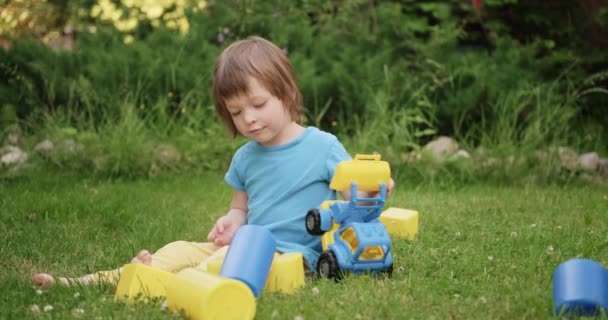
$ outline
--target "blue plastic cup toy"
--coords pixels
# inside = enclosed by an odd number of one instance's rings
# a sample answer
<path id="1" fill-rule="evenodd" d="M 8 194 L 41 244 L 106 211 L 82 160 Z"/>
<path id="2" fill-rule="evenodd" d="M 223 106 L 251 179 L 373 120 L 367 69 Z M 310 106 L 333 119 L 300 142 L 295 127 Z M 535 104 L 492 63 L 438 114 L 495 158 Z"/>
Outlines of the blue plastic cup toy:
<path id="1" fill-rule="evenodd" d="M 263 291 L 268 276 L 276 248 L 276 241 L 269 230 L 261 226 L 255 225 L 244 225 L 237 230 L 232 240 L 220 271 L 220 275 L 230 278 L 242 281 L 250 288 L 257 298 Z"/>
<path id="2" fill-rule="evenodd" d="M 553 275 L 553 296 L 555 307 L 555 314 L 559 316 L 570 315 L 593 315 L 602 312 L 608 313 L 608 271 L 599 263 L 592 260 L 584 259 L 571 259 L 559 265 Z"/>

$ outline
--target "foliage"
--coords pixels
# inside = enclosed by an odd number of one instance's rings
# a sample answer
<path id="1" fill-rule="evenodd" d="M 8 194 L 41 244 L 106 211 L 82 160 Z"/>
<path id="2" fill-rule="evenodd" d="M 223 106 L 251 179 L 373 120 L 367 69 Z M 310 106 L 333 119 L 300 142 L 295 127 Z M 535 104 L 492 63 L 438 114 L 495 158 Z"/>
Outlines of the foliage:
<path id="1" fill-rule="evenodd" d="M 608 1 L 602 0 L 588 0 L 557 2 L 551 1 L 493 0 L 486 1 L 483 16 L 491 28 L 499 33 L 506 33 L 523 42 L 529 42 L 541 39 L 546 40 L 558 48 L 571 48 L 577 50 L 588 50 L 594 47 L 608 45 L 608 38 L 605 37 L 608 26 L 606 22 L 608 17 Z"/>
<path id="2" fill-rule="evenodd" d="M 486 2 L 482 21 L 469 3 L 454 0 L 443 2 L 415 0 L 373 2 L 358 0 L 335 2 L 304 0 L 292 2 L 209 1 L 202 11 L 189 6 L 200 2 L 168 1 L 151 4 L 146 1 L 103 1 L 82 5 L 97 18 L 97 33 L 79 31 L 74 51 L 55 51 L 29 39 L 15 39 L 11 50 L 0 50 L 0 114 L 7 119 L 19 118 L 24 129 L 36 139 L 50 138 L 59 143 L 64 140 L 63 129 L 74 128 L 79 134 L 71 138 L 87 147 L 82 157 L 58 158 L 52 162 L 59 166 L 79 168 L 111 176 L 140 176 L 156 172 L 155 149 L 168 143 L 179 144 L 178 151 L 188 153 L 171 171 L 194 170 L 200 163 L 214 170 L 226 165 L 232 147 L 240 142 L 227 139 L 213 114 L 210 91 L 212 66 L 223 48 L 231 42 L 254 34 L 268 38 L 286 51 L 295 69 L 307 109 L 306 123 L 337 133 L 352 151 L 381 151 L 398 167 L 407 152 L 415 150 L 438 134 L 456 136 L 469 151 L 480 147 L 494 149 L 506 157 L 510 152 L 529 153 L 538 148 L 571 144 L 581 150 L 606 151 L 608 136 L 605 108 L 601 108 L 608 99 L 605 72 L 588 71 L 590 65 L 601 66 L 602 58 L 591 63 L 577 50 L 540 36 L 524 43 L 491 22 L 497 20 L 492 11 L 518 2 Z M 188 33 L 180 34 L 167 25 L 152 26 L 152 21 L 165 19 L 187 19 Z M 95 157 L 103 154 L 114 165 L 97 167 Z M 124 18 L 137 17 L 137 27 Z M 125 35 L 133 36 L 133 43 L 124 43 Z M 206 158 L 205 153 L 214 154 L 212 162 Z M 571 33 L 560 33 L 560 37 L 570 37 Z M 128 134 L 131 139 L 117 139 Z"/>
<path id="3" fill-rule="evenodd" d="M 70 14 L 73 7 L 68 5 L 67 1 L 55 0 L 2 0 L 0 3 L 0 35 L 44 35 L 48 30 L 57 28 L 65 24 Z"/>
<path id="4" fill-rule="evenodd" d="M 128 43 L 132 42 L 134 38 L 133 33 L 139 29 L 146 29 L 146 27 L 155 28 L 162 26 L 172 29 L 177 30 L 182 34 L 188 33 L 190 26 L 187 16 L 187 10 L 191 8 L 194 13 L 198 12 L 206 6 L 205 0 L 167 0 L 160 1 L 148 0 L 129 0 L 123 1 L 118 4 L 110 0 L 98 0 L 91 8 L 90 15 L 102 23 L 109 23 L 117 30 L 125 35 L 124 41 Z"/>

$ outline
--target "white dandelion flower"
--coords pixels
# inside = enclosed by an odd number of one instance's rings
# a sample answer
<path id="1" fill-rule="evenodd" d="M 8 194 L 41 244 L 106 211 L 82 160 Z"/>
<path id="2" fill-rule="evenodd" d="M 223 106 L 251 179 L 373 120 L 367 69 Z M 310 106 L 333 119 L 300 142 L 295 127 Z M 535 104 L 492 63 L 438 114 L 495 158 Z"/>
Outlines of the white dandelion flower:
<path id="1" fill-rule="evenodd" d="M 85 312 L 84 309 L 80 308 L 76 308 L 72 310 L 72 314 L 73 316 L 78 318 L 79 317 L 83 316 Z"/>
<path id="2" fill-rule="evenodd" d="M 31 306 L 30 309 L 31 312 L 36 314 L 40 313 L 40 309 L 38 305 L 35 304 Z"/>

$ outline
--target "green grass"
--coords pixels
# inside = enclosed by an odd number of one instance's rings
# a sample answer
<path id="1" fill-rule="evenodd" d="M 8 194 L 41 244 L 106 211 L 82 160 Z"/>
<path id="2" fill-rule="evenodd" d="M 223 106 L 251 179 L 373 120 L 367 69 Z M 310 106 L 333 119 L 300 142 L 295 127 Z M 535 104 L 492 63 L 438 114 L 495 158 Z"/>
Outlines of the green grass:
<path id="1" fill-rule="evenodd" d="M 394 240 L 395 273 L 391 279 L 350 276 L 340 283 L 314 279 L 293 295 L 267 294 L 258 300 L 257 319 L 293 319 L 300 315 L 305 319 L 472 319 L 533 319 L 550 318 L 552 313 L 552 273 L 559 263 L 574 257 L 587 257 L 608 265 L 608 188 L 577 185 L 509 187 L 485 184 L 457 187 L 413 186 L 397 178 L 397 188 L 388 205 L 420 210 L 421 218 L 419 238 L 414 241 Z M 168 317 L 172 314 L 156 305 L 118 303 L 113 301 L 114 288 L 110 286 L 55 288 L 37 294 L 30 284 L 31 273 L 43 271 L 61 275 L 76 276 L 95 270 L 114 268 L 128 261 L 141 247 L 154 250 L 173 240 L 204 240 L 213 222 L 229 205 L 230 191 L 219 174 L 192 176 L 160 177 L 144 180 L 101 180 L 49 173 L 1 181 L 0 195 L 0 287 L 3 297 L 0 301 L 0 318 L 32 318 L 31 305 L 53 305 L 53 311 L 40 313 L 39 318 L 73 318 L 73 309 L 84 309 L 83 318 L 151 319 Z"/>

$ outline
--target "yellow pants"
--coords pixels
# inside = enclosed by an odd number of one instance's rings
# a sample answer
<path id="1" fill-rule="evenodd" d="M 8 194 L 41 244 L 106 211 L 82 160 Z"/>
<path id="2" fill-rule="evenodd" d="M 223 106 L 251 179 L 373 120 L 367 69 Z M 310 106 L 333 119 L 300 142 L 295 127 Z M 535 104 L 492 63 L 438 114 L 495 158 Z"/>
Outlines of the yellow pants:
<path id="1" fill-rule="evenodd" d="M 228 250 L 228 246 L 219 247 L 210 242 L 201 243 L 184 241 L 176 241 L 168 244 L 156 251 L 152 256 L 152 262 L 150 266 L 174 273 L 176 273 L 186 268 L 196 268 L 206 272 L 208 262 L 224 258 Z M 118 268 L 110 271 L 101 271 L 82 277 L 80 281 L 87 283 L 106 282 L 113 284 L 117 284 L 119 280 L 122 268 Z"/>

